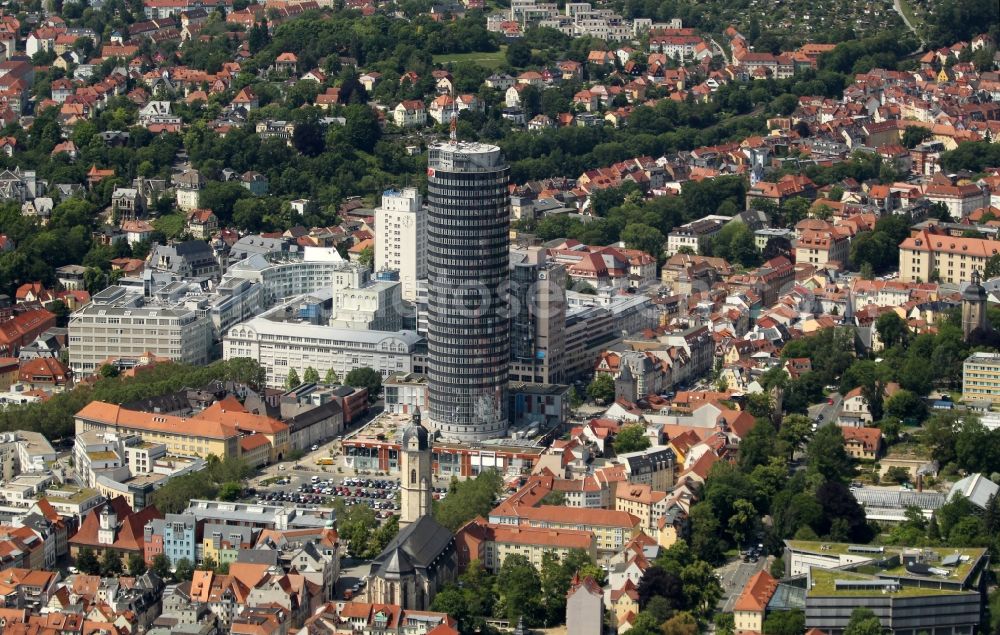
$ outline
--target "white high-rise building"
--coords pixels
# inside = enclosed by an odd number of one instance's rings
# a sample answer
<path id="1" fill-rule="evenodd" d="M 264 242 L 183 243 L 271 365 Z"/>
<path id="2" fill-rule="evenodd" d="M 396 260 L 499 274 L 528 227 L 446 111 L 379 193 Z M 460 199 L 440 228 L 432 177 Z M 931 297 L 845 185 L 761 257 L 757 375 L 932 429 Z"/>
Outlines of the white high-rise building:
<path id="1" fill-rule="evenodd" d="M 376 210 L 375 271 L 394 270 L 399 271 L 399 279 L 402 285 L 402 298 L 408 301 L 415 301 L 417 296 L 417 281 L 426 277 L 426 240 L 427 222 L 422 197 L 415 188 L 405 188 L 401 191 L 388 190 L 383 193 L 382 203 Z"/>

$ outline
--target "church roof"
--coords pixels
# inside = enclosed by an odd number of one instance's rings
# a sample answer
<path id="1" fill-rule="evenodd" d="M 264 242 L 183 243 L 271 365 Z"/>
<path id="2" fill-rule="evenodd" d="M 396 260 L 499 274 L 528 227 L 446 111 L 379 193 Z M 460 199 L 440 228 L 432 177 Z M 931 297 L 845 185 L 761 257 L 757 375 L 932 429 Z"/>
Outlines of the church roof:
<path id="1" fill-rule="evenodd" d="M 415 569 L 428 569 L 433 567 L 438 559 L 452 547 L 454 535 L 451 531 L 441 525 L 429 515 L 424 515 L 400 530 L 396 537 L 372 562 L 371 573 L 378 577 L 391 577 L 410 572 Z"/>
<path id="2" fill-rule="evenodd" d="M 406 553 L 401 547 L 397 547 L 391 553 L 380 571 L 387 576 L 392 575 L 398 577 L 407 574 L 412 573 L 414 569 L 413 565 Z"/>

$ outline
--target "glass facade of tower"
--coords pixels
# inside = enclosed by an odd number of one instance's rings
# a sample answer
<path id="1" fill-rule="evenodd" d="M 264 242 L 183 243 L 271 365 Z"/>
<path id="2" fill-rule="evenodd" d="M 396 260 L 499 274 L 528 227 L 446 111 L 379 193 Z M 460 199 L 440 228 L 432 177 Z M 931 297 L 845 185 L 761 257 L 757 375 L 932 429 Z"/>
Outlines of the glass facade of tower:
<path id="1" fill-rule="evenodd" d="M 428 382 L 429 420 L 445 440 L 472 441 L 503 436 L 507 427 L 507 388 L 510 351 L 510 322 L 508 312 L 509 258 L 509 170 L 498 147 L 479 143 L 451 142 L 433 145 L 429 150 L 427 240 L 428 309 Z"/>

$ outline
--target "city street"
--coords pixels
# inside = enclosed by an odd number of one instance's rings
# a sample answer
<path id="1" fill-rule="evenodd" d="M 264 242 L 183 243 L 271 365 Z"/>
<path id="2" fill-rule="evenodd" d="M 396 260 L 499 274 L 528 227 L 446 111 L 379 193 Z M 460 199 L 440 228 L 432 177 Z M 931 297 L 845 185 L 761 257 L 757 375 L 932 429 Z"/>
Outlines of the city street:
<path id="1" fill-rule="evenodd" d="M 820 404 L 813 405 L 808 408 L 808 414 L 810 419 L 818 423 L 817 427 L 834 423 L 839 415 L 843 400 L 843 396 L 838 392 L 833 392 L 828 395 L 828 400 Z"/>
<path id="2" fill-rule="evenodd" d="M 758 559 L 757 563 L 749 562 L 745 563 L 739 558 L 715 570 L 723 589 L 723 596 L 720 600 L 719 605 L 720 610 L 724 612 L 731 612 L 736 600 L 749 579 L 759 571 L 770 566 L 773 557 L 769 556 Z"/>

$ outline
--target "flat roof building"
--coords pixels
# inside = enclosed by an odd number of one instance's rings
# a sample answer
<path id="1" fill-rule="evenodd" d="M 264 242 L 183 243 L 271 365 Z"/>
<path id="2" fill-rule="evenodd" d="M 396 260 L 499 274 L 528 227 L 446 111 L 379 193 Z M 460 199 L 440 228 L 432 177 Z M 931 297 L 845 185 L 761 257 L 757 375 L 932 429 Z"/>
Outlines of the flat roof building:
<path id="1" fill-rule="evenodd" d="M 970 355 L 963 364 L 963 373 L 962 396 L 963 400 L 985 399 L 995 403 L 1000 401 L 1000 353 L 992 353 L 979 351 Z"/>
<path id="2" fill-rule="evenodd" d="M 178 362 L 199 365 L 208 363 L 211 358 L 213 327 L 206 300 L 201 303 L 189 303 L 178 301 L 147 298 L 141 292 L 113 285 L 94 295 L 91 302 L 72 314 L 69 321 L 70 367 L 77 376 L 94 373 L 104 361 L 111 357 L 149 353 Z"/>

